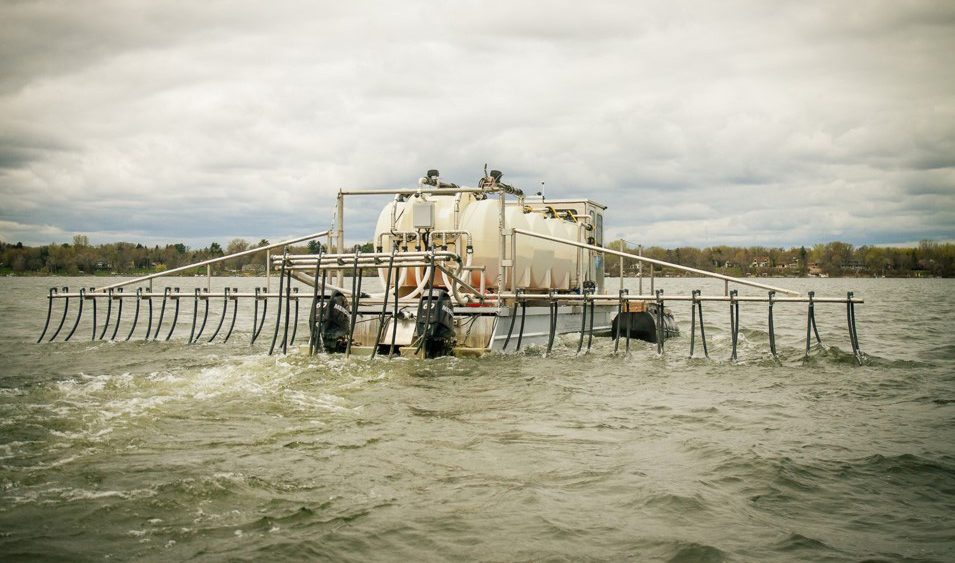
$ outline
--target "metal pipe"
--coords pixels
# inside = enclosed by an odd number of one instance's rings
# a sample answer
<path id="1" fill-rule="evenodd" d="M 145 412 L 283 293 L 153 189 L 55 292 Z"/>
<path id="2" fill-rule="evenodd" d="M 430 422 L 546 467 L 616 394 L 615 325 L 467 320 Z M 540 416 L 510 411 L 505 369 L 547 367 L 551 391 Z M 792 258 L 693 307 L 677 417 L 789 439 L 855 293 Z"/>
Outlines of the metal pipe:
<path id="1" fill-rule="evenodd" d="M 319 243 L 319 258 L 316 262 L 313 277 L 314 282 L 312 285 L 313 290 L 312 295 L 312 300 L 309 315 L 309 356 L 313 355 L 317 344 L 315 327 L 316 315 L 316 306 L 318 298 L 318 283 L 320 268 L 320 259 L 322 252 L 322 245 Z"/>
<path id="2" fill-rule="evenodd" d="M 194 341 L 195 331 L 198 314 L 198 304 L 200 291 L 199 288 L 195 288 L 194 293 L 194 309 L 192 317 L 192 323 L 190 335 L 189 340 L 189 344 L 192 344 Z"/>
<path id="3" fill-rule="evenodd" d="M 769 291 L 768 294 L 769 298 L 768 311 L 768 325 L 770 349 L 773 358 L 778 360 L 778 356 L 776 348 L 774 325 L 774 316 L 773 311 L 775 291 Z"/>
<path id="4" fill-rule="evenodd" d="M 104 339 L 110 321 L 113 297 L 113 290 L 109 290 L 107 298 L 107 316 L 103 328 L 99 337 L 100 341 Z"/>
<path id="5" fill-rule="evenodd" d="M 621 325 L 623 320 L 624 308 L 624 304 L 625 302 L 623 298 L 625 290 L 621 289 L 618 293 L 619 297 L 617 305 L 617 312 L 615 333 L 614 342 L 614 354 L 616 354 L 619 348 L 619 343 L 621 332 Z"/>
<path id="6" fill-rule="evenodd" d="M 626 321 L 625 350 L 625 355 L 629 355 L 630 351 L 631 327 L 631 315 L 627 314 L 625 317 Z"/>
<path id="7" fill-rule="evenodd" d="M 204 310 L 203 319 L 198 332 L 196 335 L 194 342 L 198 342 L 202 335 L 206 326 L 208 318 L 209 306 L 209 295 L 205 292 L 203 292 L 207 294 L 203 296 Z"/>
<path id="8" fill-rule="evenodd" d="M 287 354 L 288 348 L 288 334 L 290 321 L 291 291 L 291 286 L 292 278 L 290 274 L 286 278 L 286 282 L 285 293 L 286 297 L 285 304 L 285 314 L 283 330 L 282 347 L 283 354 Z"/>
<path id="9" fill-rule="evenodd" d="M 253 254 L 278 247 L 291 245 L 291 244 L 321 237 L 326 235 L 328 230 L 317 233 L 255 248 L 207 260 L 161 272 L 147 275 L 130 280 L 113 284 L 96 289 L 96 292 L 106 292 L 108 289 L 121 287 L 185 271 L 193 270 L 200 267 L 217 263 L 237 257 Z"/>
<path id="10" fill-rule="evenodd" d="M 398 310 L 399 300 L 399 294 L 400 276 L 395 275 L 395 282 L 393 294 L 394 296 L 394 309 L 392 319 L 392 330 L 391 341 L 389 349 L 389 359 L 392 358 L 395 350 L 396 336 L 397 331 L 399 308 Z"/>
<path id="11" fill-rule="evenodd" d="M 115 342 L 121 320 L 121 317 L 123 305 L 123 299 L 120 297 L 118 297 L 118 306 L 116 323 L 112 334 L 110 340 Z M 119 288 L 115 291 L 120 294 L 124 292 L 124 288 Z M 110 288 L 109 292 L 111 293 L 114 291 Z"/>
<path id="12" fill-rule="evenodd" d="M 593 339 L 593 327 L 595 312 L 595 305 L 593 300 L 590 301 L 589 322 L 588 340 L 587 349 L 587 353 L 591 350 Z M 584 303 L 586 307 L 586 300 Z"/>
<path id="13" fill-rule="evenodd" d="M 230 291 L 229 287 L 225 287 L 224 292 L 223 311 L 216 329 L 212 335 L 207 342 L 211 343 L 216 337 L 219 333 L 224 323 L 227 314 L 229 301 L 230 297 L 229 293 Z"/>
<path id="14" fill-rule="evenodd" d="M 551 292 L 551 300 L 548 304 L 549 318 L 549 330 L 547 347 L 544 356 L 546 357 L 551 351 L 553 346 L 556 330 L 557 303 L 553 296 L 553 292 Z"/>
<path id="15" fill-rule="evenodd" d="M 171 288 L 167 287 L 164 288 L 159 317 L 155 333 L 154 340 L 158 340 L 164 317 L 164 313 L 167 301 L 167 297 L 171 290 Z"/>
<path id="16" fill-rule="evenodd" d="M 460 193 L 483 193 L 501 191 L 496 189 L 472 188 L 463 187 L 459 188 L 425 188 L 416 187 L 412 188 L 399 188 L 364 190 L 339 190 L 339 196 L 370 195 L 403 195 L 426 194 L 433 194 L 448 195 Z"/>
<path id="17" fill-rule="evenodd" d="M 499 195 L 499 219 L 498 232 L 500 239 L 500 244 L 498 258 L 498 265 L 496 290 L 499 294 L 504 288 L 504 258 L 506 251 L 506 238 L 505 199 L 505 195 L 502 191 Z"/>
<path id="18" fill-rule="evenodd" d="M 638 260 L 638 276 L 639 278 L 638 293 L 641 294 L 643 293 L 643 262 Z M 638 245 L 638 254 L 641 258 L 643 255 L 643 250 L 642 245 Z"/>
<path id="19" fill-rule="evenodd" d="M 730 320 L 732 339 L 732 344 L 731 361 L 737 361 L 737 350 L 739 327 L 739 306 L 738 302 L 735 298 L 739 290 L 730 290 Z"/>
<path id="20" fill-rule="evenodd" d="M 664 341 L 665 337 L 663 320 L 664 314 L 664 309 L 663 290 L 656 290 L 657 316 L 657 352 L 662 355 L 664 348 Z"/>
<path id="21" fill-rule="evenodd" d="M 144 340 L 148 341 L 151 333 L 151 329 L 153 316 L 153 308 L 152 295 L 150 292 L 150 296 L 147 298 L 148 308 L 148 318 L 147 331 Z"/>
<path id="22" fill-rule="evenodd" d="M 698 302 L 698 311 L 700 327 L 701 339 L 701 343 L 703 347 L 705 357 L 709 359 L 707 345 L 705 335 L 705 327 L 703 317 L 702 302 Z"/>
<path id="23" fill-rule="evenodd" d="M 580 247 L 607 254 L 622 256 L 653 264 L 714 278 L 721 279 L 742 285 L 780 292 L 793 295 L 800 295 L 796 291 L 779 288 L 742 279 L 688 267 L 640 256 L 635 257 L 629 254 L 597 246 L 542 234 L 520 229 L 513 229 L 516 233 L 564 244 Z"/>
<path id="24" fill-rule="evenodd" d="M 847 319 L 850 339 L 850 343 L 854 357 L 859 365 L 862 365 L 862 360 L 861 351 L 859 346 L 856 325 L 856 321 L 854 309 L 854 304 L 852 300 L 853 292 L 847 292 Z"/>
<path id="25" fill-rule="evenodd" d="M 79 291 L 79 306 L 78 311 L 75 322 L 72 328 L 67 336 L 65 337 L 64 341 L 69 341 L 78 327 L 82 314 L 83 310 L 83 306 L 85 298 L 85 288 L 81 288 Z"/>
<path id="26" fill-rule="evenodd" d="M 91 341 L 95 341 L 96 337 L 96 329 L 97 307 L 97 302 L 95 297 L 89 297 L 92 301 L 92 310 L 93 314 L 92 316 L 92 320 Z"/>
<path id="27" fill-rule="evenodd" d="M 487 296 L 482 293 L 477 289 L 465 282 L 460 278 L 455 275 L 446 268 L 442 266 L 438 265 L 436 267 L 440 270 L 446 275 L 453 280 L 458 284 L 462 286 L 468 291 L 476 295 L 483 301 Z"/>
<path id="28" fill-rule="evenodd" d="M 582 349 L 583 342 L 585 331 L 586 326 L 587 308 L 587 302 L 585 299 L 582 306 L 581 317 L 581 326 L 579 336 L 578 347 L 576 353 L 578 356 Z"/>
<path id="29" fill-rule="evenodd" d="M 48 341 L 51 342 L 55 339 L 63 327 L 69 308 L 69 297 L 66 297 L 66 299 L 62 316 L 58 326 L 56 330 L 53 334 Z M 67 293 L 70 291 L 67 285 L 62 288 L 63 293 Z M 52 299 L 55 295 L 55 293 L 52 293 L 48 296 Z"/>
<path id="30" fill-rule="evenodd" d="M 342 253 L 344 248 L 344 232 L 343 228 L 344 214 L 344 193 L 340 190 L 337 197 L 336 208 L 336 225 L 337 235 L 336 250 L 338 253 Z M 342 270 L 337 272 L 336 284 L 339 286 L 343 286 L 343 274 Z"/>
<path id="31" fill-rule="evenodd" d="M 691 330 L 690 347 L 689 358 L 692 359 L 694 354 L 695 341 L 696 311 L 699 304 L 698 300 L 695 298 L 699 292 L 699 290 L 692 290 L 692 296 L 694 297 L 691 304 Z"/>
<path id="32" fill-rule="evenodd" d="M 809 303 L 809 297 L 774 297 L 774 303 Z M 611 294 L 592 294 L 587 298 L 606 303 L 615 303 L 619 296 Z M 768 297 L 752 296 L 737 296 L 735 301 L 741 302 L 764 303 L 768 302 Z M 638 301 L 651 302 L 656 300 L 655 295 L 631 295 L 624 299 L 629 302 Z M 847 302 L 846 297 L 838 298 L 814 298 L 813 302 L 817 304 L 824 303 L 843 304 Z M 696 299 L 700 301 L 727 302 L 731 301 L 731 297 L 717 296 L 701 296 Z M 584 299 L 581 295 L 569 293 L 555 296 L 560 301 L 575 301 Z M 692 301 L 692 295 L 670 295 L 665 298 L 669 301 Z M 499 295 L 501 299 L 515 298 L 515 294 L 507 292 Z M 852 301 L 855 305 L 865 303 L 864 299 L 853 297 Z M 550 294 L 538 294 L 542 299 Z"/>
<path id="33" fill-rule="evenodd" d="M 359 250 L 356 248 L 354 265 L 352 273 L 352 290 L 351 303 L 352 309 L 350 319 L 348 338 L 346 345 L 345 356 L 346 358 L 350 356 L 354 332 L 358 314 L 358 310 L 361 292 L 362 272 L 364 271 L 358 267 Z M 432 282 L 433 280 L 434 270 L 432 267 Z"/>
<path id="34" fill-rule="evenodd" d="M 168 333 L 165 338 L 165 341 L 169 341 L 176 327 L 179 313 L 180 305 L 179 289 L 178 286 L 175 290 L 175 295 L 173 298 L 175 305 L 173 319 Z M 158 328 L 157 331 L 158 334 Z"/>
<path id="35" fill-rule="evenodd" d="M 283 254 L 283 259 L 280 272 L 279 283 L 279 293 L 277 305 L 277 310 L 276 321 L 274 327 L 273 336 L 269 350 L 269 356 L 273 353 L 277 339 L 279 327 L 281 322 L 282 314 L 282 298 L 285 281 L 285 276 L 286 260 L 288 253 L 287 247 Z"/>
<path id="36" fill-rule="evenodd" d="M 255 297 L 253 301 L 254 305 L 253 318 L 252 329 L 251 333 L 250 346 L 254 343 L 256 336 L 256 331 L 258 323 L 258 312 L 259 294 L 260 290 L 257 286 L 254 290 L 255 294 Z"/>
<path id="37" fill-rule="evenodd" d="M 436 269 L 432 260 L 431 274 L 428 286 L 428 306 L 425 324 L 424 327 L 424 332 L 420 337 L 415 352 L 416 356 L 420 352 L 426 340 L 430 337 L 431 329 L 431 323 L 432 311 L 434 307 L 433 299 L 434 279 Z M 432 246 L 432 259 L 433 261 L 434 249 Z M 427 357 L 427 349 L 425 354 Z"/>
<path id="38" fill-rule="evenodd" d="M 237 317 L 237 313 L 239 305 L 238 299 L 232 296 L 233 304 L 233 314 L 229 329 L 228 330 L 226 335 L 223 340 L 223 344 L 227 343 L 233 331 Z M 236 287 L 232 289 L 237 289 Z"/>
<path id="39" fill-rule="evenodd" d="M 129 341 L 133 334 L 138 323 L 138 319 L 141 303 L 142 288 L 137 288 L 136 293 L 134 319 L 130 330 L 125 340 L 125 341 Z"/>
<path id="40" fill-rule="evenodd" d="M 49 288 L 48 301 L 48 311 L 45 323 L 41 334 L 35 343 L 40 343 L 43 339 L 48 329 L 51 318 L 53 302 L 53 296 L 57 291 L 56 287 Z M 104 330 L 105 333 L 105 327 Z"/>
<path id="41" fill-rule="evenodd" d="M 253 334 L 250 345 L 254 343 L 260 335 L 265 323 L 267 313 L 268 305 L 268 296 L 262 297 L 262 303 L 263 303 L 261 320 L 260 321 L 257 329 L 253 325 Z M 260 288 L 256 288 L 257 294 Z M 258 301 L 259 297 L 256 297 L 257 302 Z"/>
<path id="42" fill-rule="evenodd" d="M 391 255 L 386 275 L 386 280 L 384 286 L 384 293 L 382 301 L 382 308 L 379 317 L 379 323 L 377 329 L 375 342 L 371 354 L 371 358 L 375 357 L 383 334 L 384 326 L 384 321 L 387 309 L 389 293 L 391 289 L 391 282 L 394 266 L 394 257 L 397 251 L 397 245 L 393 245 L 393 249 Z M 396 322 L 395 318 L 392 322 Z"/>
<path id="43" fill-rule="evenodd" d="M 518 335 L 518 339 L 516 347 L 516 351 L 520 351 L 521 347 L 524 330 L 526 313 L 526 306 L 527 308 L 526 299 L 521 302 L 521 322 L 519 328 Z"/>
<path id="44" fill-rule="evenodd" d="M 297 332 L 299 313 L 299 299 L 295 298 L 294 301 L 294 319 L 292 323 L 292 333 L 288 343 L 288 347 L 294 345 L 295 337 L 296 339 Z M 293 288 L 293 290 L 296 294 L 298 292 L 298 288 Z M 286 350 L 285 344 L 283 345 L 283 354 Z M 291 276 L 289 276 L 289 282 L 291 282 Z"/>
<path id="45" fill-rule="evenodd" d="M 327 300 L 325 295 L 327 272 L 323 270 L 321 274 L 321 287 L 320 292 L 322 301 L 322 305 L 319 309 L 318 315 L 319 315 L 316 331 L 317 335 L 317 346 L 319 343 L 324 351 L 324 318 L 325 308 L 327 305 Z"/>

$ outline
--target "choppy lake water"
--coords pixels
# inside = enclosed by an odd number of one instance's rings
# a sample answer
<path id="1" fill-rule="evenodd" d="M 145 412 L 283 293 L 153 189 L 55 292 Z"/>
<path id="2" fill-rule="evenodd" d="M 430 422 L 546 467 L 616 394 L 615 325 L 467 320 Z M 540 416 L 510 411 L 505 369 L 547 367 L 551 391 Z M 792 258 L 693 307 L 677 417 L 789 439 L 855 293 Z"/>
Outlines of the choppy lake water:
<path id="1" fill-rule="evenodd" d="M 71 342 L 34 345 L 46 313 L 45 289 L 51 285 L 96 286 L 94 279 L 6 278 L 0 280 L 0 548 L 3 559 L 129 560 L 436 560 L 861 561 L 955 561 L 955 280 L 776 280 L 776 284 L 841 297 L 850 288 L 867 301 L 856 309 L 865 365 L 856 367 L 849 351 L 844 306 L 819 305 L 817 315 L 825 348 L 804 363 L 805 305 L 778 305 L 776 325 L 782 358 L 778 366 L 768 352 L 765 306 L 743 305 L 740 363 L 729 363 L 728 305 L 706 305 L 707 334 L 712 360 L 688 359 L 689 304 L 673 304 L 684 336 L 669 341 L 661 358 L 652 344 L 635 343 L 630 357 L 614 356 L 612 340 L 599 338 L 591 354 L 575 358 L 576 340 L 567 335 L 548 359 L 533 349 L 521 355 L 427 361 L 267 355 L 267 337 L 249 347 L 250 307 L 243 310 L 230 343 L 186 346 L 190 310 L 185 311 L 173 342 L 91 342 L 88 316 Z M 671 295 L 697 287 L 719 292 L 722 286 L 698 280 L 668 279 L 657 281 Z M 249 289 L 257 280 L 235 279 L 228 284 Z M 187 287 L 194 280 L 176 279 L 169 284 Z"/>

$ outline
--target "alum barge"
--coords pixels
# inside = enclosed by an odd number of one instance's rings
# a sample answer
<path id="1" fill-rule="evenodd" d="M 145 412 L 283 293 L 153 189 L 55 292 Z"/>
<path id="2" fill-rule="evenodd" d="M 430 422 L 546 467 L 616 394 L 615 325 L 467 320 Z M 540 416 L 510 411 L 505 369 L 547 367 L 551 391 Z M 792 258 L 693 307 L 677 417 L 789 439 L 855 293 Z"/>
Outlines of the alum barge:
<path id="1" fill-rule="evenodd" d="M 729 302 L 734 361 L 737 354 L 740 304 L 767 304 L 771 351 L 776 355 L 772 308 L 779 303 L 808 304 L 806 350 L 808 356 L 813 335 L 820 344 L 813 308 L 820 303 L 845 304 L 852 352 L 862 362 L 855 326 L 855 305 L 862 302 L 850 293 L 844 298 L 805 296 L 791 290 L 613 250 L 604 246 L 604 205 L 588 198 L 551 200 L 525 196 L 522 190 L 503 182 L 500 171 L 485 172 L 474 188 L 444 181 L 434 169 L 408 188 L 339 191 L 333 229 L 118 283 L 73 292 L 51 288 L 46 322 L 38 343 L 49 333 L 55 301 L 63 301 L 62 316 L 49 341 L 55 340 L 64 329 L 71 301 L 77 302 L 75 319 L 65 341 L 75 335 L 86 302 L 92 310 L 92 339 L 106 339 L 114 302 L 117 310 L 110 339 L 118 337 L 124 301 L 132 300 L 135 311 L 126 340 L 133 336 L 143 307 L 148 308 L 146 340 L 171 339 L 178 323 L 181 301 L 191 301 L 193 311 L 188 343 L 200 342 L 207 325 L 211 302 L 222 300 L 222 313 L 209 342 L 232 337 L 240 302 L 253 302 L 252 344 L 262 335 L 269 309 L 274 310 L 269 352 L 286 352 L 295 345 L 301 308 L 308 327 L 307 353 L 336 353 L 433 358 L 448 355 L 480 355 L 490 352 L 513 352 L 540 345 L 547 355 L 560 334 L 578 333 L 577 352 L 590 348 L 596 336 L 614 337 L 614 350 L 629 349 L 631 337 L 655 343 L 662 354 L 665 341 L 680 334 L 667 302 L 691 302 L 691 356 L 695 348 L 698 319 L 701 349 L 707 357 L 703 303 Z M 265 250 L 268 285 L 249 294 L 228 287 L 213 291 L 212 264 Z M 374 252 L 345 251 L 345 200 L 375 197 L 391 197 L 380 213 L 374 230 Z M 654 286 L 654 267 L 662 267 L 724 281 L 723 295 L 666 295 Z M 206 267 L 206 287 L 183 292 L 175 287 L 153 292 L 153 279 Z M 647 294 L 641 274 L 636 295 L 623 288 L 623 258 L 652 265 Z M 610 288 L 604 279 L 608 261 L 619 260 L 620 285 Z M 315 254 L 290 254 L 292 244 L 320 240 Z M 382 291 L 369 294 L 363 276 L 371 271 L 381 282 Z M 739 296 L 732 284 L 765 290 L 766 297 Z M 106 307 L 105 322 L 97 324 L 97 301 Z M 167 308 L 174 309 L 167 332 L 161 332 Z M 293 279 L 305 284 L 307 292 L 291 287 Z M 154 307 L 158 307 L 158 321 L 153 331 Z M 279 282 L 273 290 L 272 277 L 277 273 Z"/>

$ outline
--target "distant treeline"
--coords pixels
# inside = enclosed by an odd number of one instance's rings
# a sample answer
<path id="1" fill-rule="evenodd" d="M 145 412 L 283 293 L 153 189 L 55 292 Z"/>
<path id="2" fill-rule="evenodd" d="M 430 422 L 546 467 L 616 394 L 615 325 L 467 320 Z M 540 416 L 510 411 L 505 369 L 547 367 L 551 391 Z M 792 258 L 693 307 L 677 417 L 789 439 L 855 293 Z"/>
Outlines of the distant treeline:
<path id="1" fill-rule="evenodd" d="M 223 248 L 217 241 L 205 248 L 192 249 L 182 243 L 148 246 L 142 244 L 123 242 L 95 245 L 90 245 L 86 236 L 78 235 L 73 238 L 73 243 L 54 244 L 32 247 L 21 244 L 0 243 L 0 273 L 52 275 L 84 275 L 139 274 L 165 271 L 209 259 L 269 245 L 269 241 L 264 239 L 255 244 L 242 239 L 234 239 Z M 254 275 L 265 272 L 266 250 L 231 259 L 211 265 L 214 274 Z M 290 247 L 290 253 L 302 254 L 318 252 L 318 242 L 310 241 L 308 245 Z M 183 274 L 205 273 L 205 267 Z"/>
<path id="2" fill-rule="evenodd" d="M 955 244 L 921 241 L 917 247 L 886 247 L 862 245 L 857 247 L 845 242 L 833 242 L 806 247 L 788 248 L 715 246 L 706 248 L 683 247 L 671 249 L 653 246 L 641 248 L 628 245 L 624 240 L 610 242 L 607 247 L 633 254 L 641 253 L 646 257 L 676 263 L 686 266 L 738 276 L 814 276 L 955 277 Z M 614 257 L 608 257 L 605 268 L 607 273 L 612 275 L 619 272 L 619 260 Z M 629 274 L 637 272 L 639 268 L 637 260 L 624 259 L 624 271 Z M 644 265 L 644 273 L 649 275 L 649 265 Z"/>
<path id="3" fill-rule="evenodd" d="M 683 247 L 671 249 L 653 246 L 640 249 L 618 239 L 608 244 L 609 248 L 705 270 L 740 276 L 797 276 L 824 275 L 828 276 L 955 277 L 955 244 L 922 241 L 916 248 L 859 246 L 838 242 L 795 248 L 741 247 L 719 246 L 704 248 Z M 150 246 L 126 242 L 90 245 L 86 236 L 76 235 L 72 242 L 33 247 L 0 242 L 0 274 L 81 275 L 137 274 L 164 271 L 208 259 L 268 245 L 267 239 L 255 243 L 235 238 L 224 247 L 215 242 L 206 248 L 192 249 L 181 243 Z M 265 250 L 212 265 L 213 274 L 256 275 L 265 272 Z M 312 241 L 307 245 L 290 248 L 290 253 L 317 253 L 318 242 Z M 619 260 L 609 256 L 604 266 L 609 276 L 619 273 Z M 624 259 L 625 274 L 635 275 L 639 269 L 637 260 Z M 363 251 L 372 251 L 371 242 L 362 245 Z M 649 275 L 649 266 L 645 265 L 643 271 Z M 204 269 L 186 273 L 206 273 Z"/>

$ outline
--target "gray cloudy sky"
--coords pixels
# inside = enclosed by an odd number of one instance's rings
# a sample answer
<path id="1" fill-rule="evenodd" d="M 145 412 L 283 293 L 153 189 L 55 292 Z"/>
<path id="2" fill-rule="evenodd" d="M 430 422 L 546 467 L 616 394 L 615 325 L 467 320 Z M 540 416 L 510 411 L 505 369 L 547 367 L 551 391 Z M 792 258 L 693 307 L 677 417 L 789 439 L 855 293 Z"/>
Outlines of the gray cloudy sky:
<path id="1" fill-rule="evenodd" d="M 0 3 L 0 240 L 46 243 L 85 233 L 94 241 L 186 242 L 197 247 L 235 237 L 277 239 L 328 227 L 337 188 L 410 185 L 431 166 L 453 181 L 474 186 L 485 162 L 504 171 L 506 180 L 533 192 L 545 180 L 548 197 L 584 195 L 609 204 L 609 235 L 647 244 L 678 245 L 745 244 L 796 245 L 840 239 L 858 244 L 955 239 L 955 2 L 942 1 L 654 2 L 177 2 L 83 1 Z M 353 239 L 368 238 L 380 203 L 374 200 L 348 214 Z"/>

